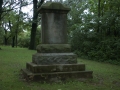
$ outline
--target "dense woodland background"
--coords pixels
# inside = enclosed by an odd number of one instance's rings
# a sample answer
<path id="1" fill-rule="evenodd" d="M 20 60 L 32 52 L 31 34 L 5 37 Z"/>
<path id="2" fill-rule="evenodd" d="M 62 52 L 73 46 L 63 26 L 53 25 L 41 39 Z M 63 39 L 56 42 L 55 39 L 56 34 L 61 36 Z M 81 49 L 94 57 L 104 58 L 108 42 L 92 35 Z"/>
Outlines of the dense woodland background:
<path id="1" fill-rule="evenodd" d="M 58 1 L 71 8 L 71 10 L 68 14 L 67 24 L 68 36 L 68 43 L 70 43 L 72 47 L 72 49 L 79 57 L 83 58 L 87 58 L 93 60 L 112 63 L 112 64 L 116 64 L 120 65 L 120 0 L 48 0 L 51 1 Z M 31 49 L 35 49 L 36 45 L 40 44 L 41 43 L 40 38 L 41 29 L 40 20 L 41 22 L 40 14 L 38 14 L 37 10 L 44 2 L 45 4 L 45 0 L 0 0 L 0 45 L 10 45 L 13 47 L 17 47 L 17 46 Z M 30 16 L 29 13 L 24 13 L 21 9 L 29 5 L 33 5 L 33 17 Z"/>

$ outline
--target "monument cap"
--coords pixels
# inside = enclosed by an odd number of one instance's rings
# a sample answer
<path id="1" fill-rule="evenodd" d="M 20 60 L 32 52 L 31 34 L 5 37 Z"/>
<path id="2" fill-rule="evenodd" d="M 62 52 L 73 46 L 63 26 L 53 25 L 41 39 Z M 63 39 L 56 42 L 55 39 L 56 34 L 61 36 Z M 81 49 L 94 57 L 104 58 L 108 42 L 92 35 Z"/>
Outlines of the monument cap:
<path id="1" fill-rule="evenodd" d="M 40 13 L 44 11 L 45 10 L 56 10 L 67 11 L 67 12 L 71 10 L 69 7 L 65 6 L 62 4 L 58 2 L 51 2 L 49 1 L 47 2 L 41 6 L 38 10 Z"/>

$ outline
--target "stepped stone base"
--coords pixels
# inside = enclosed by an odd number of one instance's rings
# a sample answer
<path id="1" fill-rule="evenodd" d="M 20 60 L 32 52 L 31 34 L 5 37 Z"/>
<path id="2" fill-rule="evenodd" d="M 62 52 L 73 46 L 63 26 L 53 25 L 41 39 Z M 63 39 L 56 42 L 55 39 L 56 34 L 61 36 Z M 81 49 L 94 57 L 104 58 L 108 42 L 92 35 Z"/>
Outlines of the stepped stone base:
<path id="1" fill-rule="evenodd" d="M 35 73 L 39 73 L 40 72 L 44 73 L 57 72 L 63 72 L 76 71 L 76 70 L 79 71 L 85 71 L 85 64 L 61 64 L 47 65 L 39 65 L 32 63 L 26 63 L 26 69 L 27 69 L 32 72 Z"/>
<path id="2" fill-rule="evenodd" d="M 28 63 L 26 63 L 26 69 L 22 69 L 23 77 L 27 80 L 33 81 L 50 82 L 57 82 L 66 80 L 71 79 L 75 80 L 73 79 L 89 78 L 93 78 L 92 73 L 94 72 L 90 71 L 85 71 L 85 64 L 77 64 L 77 58 L 76 54 L 70 52 L 70 45 L 68 44 L 40 44 L 42 45 L 38 45 L 37 49 L 37 53 L 32 56 L 32 62 Z"/>
<path id="3" fill-rule="evenodd" d="M 26 63 L 26 69 L 22 69 L 22 71 L 24 78 L 27 78 L 25 79 L 35 81 L 39 81 L 43 82 L 41 81 L 52 82 L 50 81 L 55 82 L 63 81 L 69 79 L 73 79 L 88 78 L 93 78 L 92 73 L 94 72 L 90 71 L 85 71 L 85 65 L 83 64 L 63 64 L 47 65 L 39 65 L 32 63 Z"/>
<path id="4" fill-rule="evenodd" d="M 60 64 L 76 64 L 77 62 L 77 56 L 73 53 L 37 53 L 33 55 L 32 58 L 32 62 L 39 65 L 47 65 Z"/>

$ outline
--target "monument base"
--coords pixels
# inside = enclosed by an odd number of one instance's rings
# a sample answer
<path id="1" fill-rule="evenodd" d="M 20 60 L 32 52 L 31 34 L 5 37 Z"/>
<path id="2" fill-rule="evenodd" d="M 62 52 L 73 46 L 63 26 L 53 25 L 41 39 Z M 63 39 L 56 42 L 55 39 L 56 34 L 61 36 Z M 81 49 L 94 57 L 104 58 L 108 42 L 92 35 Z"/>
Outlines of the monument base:
<path id="1" fill-rule="evenodd" d="M 36 48 L 38 53 L 67 53 L 71 52 L 71 46 L 68 44 L 39 44 Z"/>
<path id="2" fill-rule="evenodd" d="M 71 81 L 71 79 L 75 80 L 73 79 L 88 78 L 93 78 L 92 73 L 94 72 L 90 71 L 85 71 L 85 64 L 77 64 L 77 58 L 76 54 L 69 52 L 71 53 L 37 53 L 32 56 L 32 62 L 30 63 L 26 63 L 26 69 L 22 69 L 22 73 L 24 78 L 29 81 L 33 81 L 48 82 L 57 82 L 66 80 L 70 79 Z"/>
<path id="3" fill-rule="evenodd" d="M 37 53 L 33 55 L 32 58 L 32 62 L 39 65 L 47 65 L 60 64 L 76 64 L 77 62 L 77 56 L 73 53 Z"/>
<path id="4" fill-rule="evenodd" d="M 32 63 L 26 63 L 26 69 L 22 69 L 22 73 L 25 79 L 29 81 L 34 81 L 49 82 L 57 82 L 71 79 L 75 80 L 73 79 L 89 78 L 93 78 L 92 73 L 94 72 L 90 71 L 85 71 L 85 64 L 62 64 L 46 65 L 39 65 Z"/>

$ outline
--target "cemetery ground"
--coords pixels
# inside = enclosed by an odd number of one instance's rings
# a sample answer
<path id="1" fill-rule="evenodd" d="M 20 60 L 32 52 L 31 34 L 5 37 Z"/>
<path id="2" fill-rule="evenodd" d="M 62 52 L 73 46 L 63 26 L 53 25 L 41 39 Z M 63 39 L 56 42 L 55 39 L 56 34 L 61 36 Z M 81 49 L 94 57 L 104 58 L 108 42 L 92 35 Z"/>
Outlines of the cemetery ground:
<path id="1" fill-rule="evenodd" d="M 75 80 L 73 81 L 69 80 L 68 82 L 64 83 L 49 83 L 43 82 L 45 83 L 35 82 L 28 82 L 22 78 L 21 79 L 20 71 L 23 67 L 24 69 L 26 65 L 26 62 L 31 62 L 32 60 L 32 54 L 34 54 L 37 52 L 34 50 L 29 50 L 26 48 L 12 48 L 8 46 L 0 46 L 3 49 L 1 50 L 0 51 L 0 90 L 120 90 L 120 66 L 97 62 L 89 60 L 82 59 L 78 58 L 78 62 L 86 64 L 86 69 L 88 70 L 92 70 L 93 72 L 93 79 L 86 79 L 88 80 L 83 79 L 75 81 Z"/>

